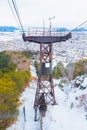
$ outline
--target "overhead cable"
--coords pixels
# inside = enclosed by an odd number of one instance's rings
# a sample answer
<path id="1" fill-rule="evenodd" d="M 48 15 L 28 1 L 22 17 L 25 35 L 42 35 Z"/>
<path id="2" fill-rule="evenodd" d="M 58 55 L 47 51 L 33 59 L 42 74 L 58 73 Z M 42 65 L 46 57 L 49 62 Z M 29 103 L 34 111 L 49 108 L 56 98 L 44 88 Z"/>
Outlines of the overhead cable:
<path id="1" fill-rule="evenodd" d="M 14 0 L 12 0 L 13 5 L 18 19 L 19 23 L 23 33 L 24 33 L 24 31 L 20 17 L 18 8 L 17 7 L 16 1 Z"/>
<path id="2" fill-rule="evenodd" d="M 15 18 L 17 23 L 18 23 L 18 25 L 19 27 L 19 23 L 16 15 L 14 11 L 10 2 L 10 0 L 8 0 L 9 5 L 12 12 Z"/>
<path id="3" fill-rule="evenodd" d="M 72 32 L 78 28 L 86 23 L 87 23 L 87 20 L 86 20 L 80 24 L 70 31 L 71 32 Z"/>

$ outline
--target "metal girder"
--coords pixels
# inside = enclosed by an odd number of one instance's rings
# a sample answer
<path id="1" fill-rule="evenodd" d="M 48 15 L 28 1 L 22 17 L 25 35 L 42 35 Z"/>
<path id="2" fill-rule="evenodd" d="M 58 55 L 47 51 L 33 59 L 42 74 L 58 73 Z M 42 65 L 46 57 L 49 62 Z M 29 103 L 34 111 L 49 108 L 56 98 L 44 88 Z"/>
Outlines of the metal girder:
<path id="1" fill-rule="evenodd" d="M 45 44 L 54 43 L 58 42 L 65 41 L 71 38 L 71 33 L 69 33 L 63 36 L 25 36 L 25 34 L 22 35 L 24 41 L 26 41 L 38 43 L 40 44 L 41 43 Z"/>
<path id="2" fill-rule="evenodd" d="M 51 74 L 48 70 L 48 73 L 43 73 L 42 70 L 43 69 L 42 66 L 41 67 L 38 78 L 37 87 L 36 91 L 34 104 L 35 114 L 35 122 L 37 119 L 37 111 L 38 107 L 40 110 L 40 108 L 44 110 L 47 106 L 47 105 L 51 104 L 52 105 L 56 104 L 55 98 L 54 87 L 53 83 L 52 72 Z M 48 44 L 45 44 L 41 43 L 40 46 L 40 65 L 52 62 L 52 43 Z M 51 67 L 50 69 L 48 65 L 48 67 L 49 69 L 47 70 L 52 69 Z M 45 67 L 44 69 L 46 69 Z M 42 97 L 43 95 L 43 99 Z"/>

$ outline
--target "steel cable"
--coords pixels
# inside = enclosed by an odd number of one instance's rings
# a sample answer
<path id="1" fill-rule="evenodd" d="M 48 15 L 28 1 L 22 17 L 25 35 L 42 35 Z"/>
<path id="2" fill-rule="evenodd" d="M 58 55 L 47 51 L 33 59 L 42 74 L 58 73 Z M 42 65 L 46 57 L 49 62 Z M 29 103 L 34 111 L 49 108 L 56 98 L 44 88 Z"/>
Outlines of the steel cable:
<path id="1" fill-rule="evenodd" d="M 22 23 L 20 18 L 19 11 L 17 7 L 16 1 L 14 0 L 12 0 L 12 3 L 16 14 L 21 28 L 23 33 L 24 33 L 24 31 Z"/>
<path id="2" fill-rule="evenodd" d="M 10 2 L 10 0 L 8 0 L 9 5 L 12 12 L 15 18 L 17 23 L 18 23 L 19 28 L 20 27 L 17 17 L 14 11 Z"/>

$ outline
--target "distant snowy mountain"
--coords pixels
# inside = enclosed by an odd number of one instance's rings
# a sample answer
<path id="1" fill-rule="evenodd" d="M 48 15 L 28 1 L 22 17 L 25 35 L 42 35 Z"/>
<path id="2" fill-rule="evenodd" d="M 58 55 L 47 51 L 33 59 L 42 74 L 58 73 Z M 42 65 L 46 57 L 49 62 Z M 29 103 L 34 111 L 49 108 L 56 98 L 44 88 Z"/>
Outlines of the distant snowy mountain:
<path id="1" fill-rule="evenodd" d="M 60 32 L 69 31 L 67 28 L 57 28 L 57 31 Z"/>
<path id="2" fill-rule="evenodd" d="M 0 32 L 13 32 L 17 30 L 19 30 L 19 28 L 12 26 L 0 26 Z"/>
<path id="3" fill-rule="evenodd" d="M 85 28 L 78 28 L 73 31 L 79 32 L 77 31 L 87 31 L 87 29 Z"/>
<path id="4" fill-rule="evenodd" d="M 0 26 L 0 32 L 13 32 L 17 30 L 20 30 L 20 28 L 13 26 Z M 56 31 L 60 32 L 71 31 L 71 30 L 64 27 L 59 27 L 61 28 L 56 28 Z M 72 30 L 78 32 L 81 31 L 87 31 L 87 29 L 85 28 L 80 28 Z M 38 30 L 39 28 L 39 30 L 42 29 L 40 30 L 44 29 L 41 27 L 37 27 Z M 35 29 L 36 29 L 37 28 L 36 27 L 31 27 L 29 28 Z M 51 30 L 54 31 L 54 29 Z M 47 29 L 47 28 L 46 27 L 46 29 Z M 26 29 L 25 28 L 25 30 L 26 30 Z"/>

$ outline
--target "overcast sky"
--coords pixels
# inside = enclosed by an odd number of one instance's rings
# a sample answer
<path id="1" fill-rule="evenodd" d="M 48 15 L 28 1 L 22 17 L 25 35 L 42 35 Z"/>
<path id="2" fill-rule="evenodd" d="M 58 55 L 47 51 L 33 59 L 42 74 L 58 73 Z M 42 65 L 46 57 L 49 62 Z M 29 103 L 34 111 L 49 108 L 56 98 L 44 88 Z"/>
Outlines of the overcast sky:
<path id="1" fill-rule="evenodd" d="M 49 18 L 55 16 L 55 19 L 51 19 L 52 27 L 66 27 L 73 28 L 78 25 L 85 21 L 87 18 L 87 0 L 16 0 L 16 1 L 19 11 L 21 19 L 23 25 L 32 26 L 43 26 L 43 21 L 45 21 L 45 26 L 48 27 L 49 27 Z M 0 25 L 18 25 L 16 20 L 15 19 L 13 14 L 8 3 L 8 0 L 0 0 Z"/>

